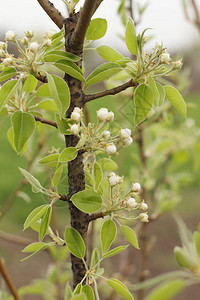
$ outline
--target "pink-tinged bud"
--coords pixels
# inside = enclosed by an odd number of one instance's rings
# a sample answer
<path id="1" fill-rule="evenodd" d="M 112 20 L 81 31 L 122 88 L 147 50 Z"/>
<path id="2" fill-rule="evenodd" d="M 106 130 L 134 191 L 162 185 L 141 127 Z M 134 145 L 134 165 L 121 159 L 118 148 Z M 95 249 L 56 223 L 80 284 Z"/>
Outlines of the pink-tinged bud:
<path id="1" fill-rule="evenodd" d="M 183 65 L 182 59 L 179 60 L 175 62 L 174 63 L 174 68 L 177 69 L 181 69 Z"/>

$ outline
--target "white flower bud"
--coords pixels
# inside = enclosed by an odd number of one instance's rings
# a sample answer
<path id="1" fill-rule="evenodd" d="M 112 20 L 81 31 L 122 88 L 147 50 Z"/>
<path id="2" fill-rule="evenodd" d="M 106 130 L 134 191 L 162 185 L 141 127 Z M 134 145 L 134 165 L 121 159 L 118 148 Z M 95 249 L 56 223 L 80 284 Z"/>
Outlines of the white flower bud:
<path id="1" fill-rule="evenodd" d="M 37 42 L 32 42 L 29 47 L 30 50 L 34 52 L 36 52 L 38 50 L 39 46 Z"/>
<path id="2" fill-rule="evenodd" d="M 148 208 L 148 207 L 147 203 L 143 202 L 140 204 L 140 209 L 144 210 L 145 212 Z"/>
<path id="3" fill-rule="evenodd" d="M 183 65 L 182 59 L 179 60 L 175 62 L 174 63 L 174 68 L 177 69 L 181 69 Z"/>
<path id="4" fill-rule="evenodd" d="M 106 108 L 102 108 L 97 111 L 97 116 L 100 121 L 106 121 L 108 116 L 108 109 Z"/>
<path id="5" fill-rule="evenodd" d="M 137 193 L 141 191 L 141 187 L 140 183 L 133 183 L 132 186 L 131 190 L 132 192 L 136 192 Z"/>
<path id="6" fill-rule="evenodd" d="M 81 118 L 81 114 L 75 111 L 73 111 L 71 115 L 71 119 L 76 122 L 80 122 Z"/>
<path id="7" fill-rule="evenodd" d="M 110 138 L 110 134 L 111 136 L 110 131 L 105 130 L 105 131 L 102 132 L 102 137 L 106 139 Z"/>
<path id="8" fill-rule="evenodd" d="M 148 222 L 149 221 L 148 218 L 148 214 L 146 213 L 140 213 L 139 215 L 139 219 L 143 222 Z"/>
<path id="9" fill-rule="evenodd" d="M 12 57 L 8 57 L 4 59 L 3 62 L 5 67 L 10 66 L 13 62 L 13 61 Z"/>
<path id="10" fill-rule="evenodd" d="M 82 113 L 82 109 L 78 107 L 75 107 L 73 111 L 78 113 L 81 114 Z"/>
<path id="11" fill-rule="evenodd" d="M 16 35 L 12 30 L 8 30 L 6 33 L 5 38 L 7 41 L 14 41 L 16 36 Z"/>
<path id="12" fill-rule="evenodd" d="M 0 42 L 0 49 L 2 50 L 6 50 L 6 43 L 2 42 Z"/>
<path id="13" fill-rule="evenodd" d="M 114 114 L 111 110 L 109 113 L 108 111 L 107 120 L 108 121 L 113 121 L 114 119 Z"/>
<path id="14" fill-rule="evenodd" d="M 73 124 L 70 129 L 70 131 L 74 134 L 78 134 L 80 130 L 80 128 L 77 124 Z"/>
<path id="15" fill-rule="evenodd" d="M 126 205 L 130 208 L 132 209 L 137 207 L 138 205 L 138 204 L 135 199 L 136 198 L 130 198 L 126 201 Z"/>
<path id="16" fill-rule="evenodd" d="M 170 54 L 166 52 L 163 52 L 160 56 L 160 61 L 163 63 L 169 63 L 170 59 L 171 61 Z"/>
<path id="17" fill-rule="evenodd" d="M 131 135 L 131 130 L 127 128 L 123 129 L 122 128 L 119 132 L 119 135 L 124 139 L 126 139 L 130 137 Z"/>
<path id="18" fill-rule="evenodd" d="M 6 55 L 4 50 L 0 49 L 0 57 L 4 57 Z"/>
<path id="19" fill-rule="evenodd" d="M 112 154 L 116 153 L 116 146 L 113 144 L 109 144 L 111 145 L 107 146 L 106 150 L 107 154 L 111 155 Z"/>
<path id="20" fill-rule="evenodd" d="M 112 172 L 110 173 L 109 173 L 108 177 L 115 176 L 117 175 L 113 172 Z"/>
<path id="21" fill-rule="evenodd" d="M 109 179 L 108 180 L 110 185 L 113 186 L 117 185 L 118 181 L 118 179 L 116 175 L 114 176 L 109 177 Z"/>
<path id="22" fill-rule="evenodd" d="M 49 47 L 53 44 L 52 43 L 51 39 L 47 39 L 46 44 L 47 47 Z"/>
<path id="23" fill-rule="evenodd" d="M 27 46 L 28 44 L 28 38 L 27 37 L 23 37 L 21 40 L 22 45 Z"/>
<path id="24" fill-rule="evenodd" d="M 124 141 L 123 139 L 123 143 L 126 147 L 127 146 L 131 145 L 133 141 L 132 137 L 130 137 L 126 138 Z"/>
<path id="25" fill-rule="evenodd" d="M 33 30 L 29 30 L 25 32 L 26 37 L 28 38 L 32 38 L 34 35 L 34 31 Z"/>

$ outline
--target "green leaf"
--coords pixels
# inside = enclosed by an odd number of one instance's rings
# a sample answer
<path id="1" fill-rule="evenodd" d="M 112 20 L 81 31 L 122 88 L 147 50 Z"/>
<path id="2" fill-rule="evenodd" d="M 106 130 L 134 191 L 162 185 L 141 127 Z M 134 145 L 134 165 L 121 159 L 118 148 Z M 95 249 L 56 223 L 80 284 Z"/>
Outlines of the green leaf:
<path id="1" fill-rule="evenodd" d="M 123 234 L 127 240 L 128 241 L 137 249 L 139 249 L 139 247 L 137 237 L 134 231 L 129 227 L 125 225 L 121 225 L 121 227 Z"/>
<path id="2" fill-rule="evenodd" d="M 87 300 L 94 300 L 95 298 L 94 299 L 94 294 L 92 288 L 87 284 L 82 287 L 82 292 L 85 293 L 85 294 L 87 298 Z"/>
<path id="3" fill-rule="evenodd" d="M 49 88 L 51 95 L 51 96 L 54 100 L 58 108 L 58 111 L 61 118 L 64 115 L 70 104 L 70 93 L 68 85 L 67 85 L 63 79 L 55 75 L 48 75 L 48 80 Z"/>
<path id="4" fill-rule="evenodd" d="M 177 246 L 174 249 L 174 253 L 177 261 L 181 266 L 187 269 L 191 270 L 193 266 L 193 262 L 192 261 L 185 252 L 184 249 Z"/>
<path id="5" fill-rule="evenodd" d="M 80 60 L 81 58 L 73 54 L 73 53 L 61 51 L 57 50 L 58 51 L 51 51 L 47 52 L 44 56 L 44 61 L 47 62 L 57 62 L 59 60 L 64 59 L 70 61 L 74 61 L 76 62 Z"/>
<path id="6" fill-rule="evenodd" d="M 31 114 L 20 111 L 16 111 L 12 116 L 11 120 L 13 128 L 14 136 L 14 143 L 18 154 L 19 153 L 20 153 L 24 147 L 26 143 L 33 133 L 35 128 L 35 120 L 33 116 Z"/>
<path id="7" fill-rule="evenodd" d="M 100 185 L 103 178 L 103 174 L 102 170 L 100 166 L 96 161 L 93 166 L 93 173 L 95 185 L 95 191 L 97 191 L 99 187 L 99 185 Z"/>
<path id="8" fill-rule="evenodd" d="M 119 60 L 121 60 L 125 57 L 122 55 L 117 51 L 111 47 L 103 45 L 98 47 L 97 46 L 96 50 L 101 57 L 106 60 L 112 62 Z"/>
<path id="9" fill-rule="evenodd" d="M 194 239 L 195 246 L 198 256 L 200 256 L 200 232 L 196 231 L 195 231 L 193 235 L 193 239 Z"/>
<path id="10" fill-rule="evenodd" d="M 186 114 L 187 110 L 185 102 L 183 98 L 177 89 L 171 86 L 165 86 L 164 88 L 165 90 L 167 99 L 171 102 L 178 111 L 186 118 Z"/>
<path id="11" fill-rule="evenodd" d="M 8 67 L 4 69 L 3 72 L 0 73 L 0 82 L 5 81 L 12 77 L 16 75 L 17 73 L 16 69 L 12 67 Z"/>
<path id="12" fill-rule="evenodd" d="M 58 114 L 56 114 L 56 120 L 58 127 L 59 130 L 61 134 L 67 134 L 72 133 L 68 130 L 70 130 L 69 121 L 69 119 L 63 118 L 60 119 Z"/>
<path id="13" fill-rule="evenodd" d="M 49 247 L 54 246 L 57 244 L 54 242 L 50 242 L 52 243 L 44 243 L 44 245 L 43 246 L 38 248 L 38 250 L 37 250 L 30 255 L 21 260 L 21 262 L 22 262 L 34 256 L 40 252 L 40 251 L 44 250 Z"/>
<path id="14" fill-rule="evenodd" d="M 104 259 L 107 258 L 114 256 L 120 253 L 125 250 L 126 250 L 129 245 L 125 245 L 123 246 L 119 246 L 105 253 L 103 256 Z"/>
<path id="15" fill-rule="evenodd" d="M 59 158 L 60 159 L 58 159 L 60 163 L 68 163 L 66 162 L 71 161 L 75 159 L 78 153 L 78 150 L 74 147 L 69 147 L 65 149 L 60 153 Z"/>
<path id="16" fill-rule="evenodd" d="M 80 283 L 78 283 L 75 288 L 73 292 L 74 295 L 80 294 L 82 286 L 82 284 Z"/>
<path id="17" fill-rule="evenodd" d="M 129 20 L 126 27 L 126 31 L 125 35 L 126 43 L 128 49 L 132 54 L 137 55 L 137 39 L 135 29 L 134 21 L 129 17 Z"/>
<path id="18" fill-rule="evenodd" d="M 119 294 L 125 298 L 130 300 L 134 300 L 133 296 L 131 294 L 125 285 L 120 281 L 116 279 L 112 278 L 107 280 L 108 284 Z"/>
<path id="19" fill-rule="evenodd" d="M 42 242 L 36 242 L 32 243 L 25 247 L 22 251 L 23 252 L 34 252 L 40 250 L 46 246 L 46 243 Z"/>
<path id="20" fill-rule="evenodd" d="M 153 103 L 153 95 L 150 88 L 145 84 L 141 84 L 136 88 L 134 97 L 135 105 L 135 126 L 142 122 L 147 116 L 152 107 Z"/>
<path id="21" fill-rule="evenodd" d="M 45 99 L 47 100 L 44 100 L 38 103 L 37 107 L 43 109 L 48 110 L 46 111 L 58 112 L 58 109 L 54 101 L 50 99 Z"/>
<path id="22" fill-rule="evenodd" d="M 86 40 L 96 40 L 101 38 L 106 34 L 107 28 L 107 23 L 106 19 L 98 18 L 92 20 L 91 21 L 86 33 Z"/>
<path id="23" fill-rule="evenodd" d="M 31 185 L 33 189 L 33 192 L 37 193 L 39 192 L 43 192 L 43 188 L 38 180 L 28 172 L 25 170 L 19 167 L 19 169 L 22 174 L 27 180 Z"/>
<path id="24" fill-rule="evenodd" d="M 65 238 L 66 244 L 70 252 L 75 256 L 79 258 L 84 258 L 85 252 L 85 245 L 83 240 L 81 236 L 78 231 L 73 228 L 67 227 L 66 226 L 65 234 Z"/>
<path id="25" fill-rule="evenodd" d="M 93 248 L 92 254 L 90 266 L 90 268 L 91 270 L 94 266 L 97 270 L 98 267 L 98 264 L 100 260 L 100 257 L 99 252 L 97 248 L 95 248 L 94 250 Z"/>
<path id="26" fill-rule="evenodd" d="M 121 71 L 121 68 L 117 63 L 111 62 L 107 63 L 105 63 L 96 68 L 87 78 L 86 81 L 85 88 L 103 81 L 111 77 L 117 73 L 117 72 Z"/>
<path id="27" fill-rule="evenodd" d="M 57 153 L 53 154 L 52 154 L 45 157 L 39 160 L 38 163 L 44 165 L 52 167 L 56 167 L 57 165 L 58 160 L 59 156 L 59 154 Z"/>
<path id="28" fill-rule="evenodd" d="M 72 300 L 88 300 L 85 294 L 84 293 L 80 293 L 80 294 L 75 295 L 71 298 L 69 299 Z"/>
<path id="29" fill-rule="evenodd" d="M 56 62 L 55 61 L 54 65 L 61 70 L 68 74 L 72 77 L 84 82 L 85 80 L 85 79 L 81 70 L 80 69 L 74 62 L 66 60 L 60 60 Z"/>
<path id="30" fill-rule="evenodd" d="M 11 145 L 14 150 L 15 151 L 17 152 L 14 142 L 14 134 L 13 127 L 9 128 L 9 129 L 7 133 L 7 136 L 9 141 Z M 28 141 L 27 141 L 24 146 L 23 148 L 19 153 L 20 155 L 24 153 L 26 150 L 28 146 Z"/>
<path id="31" fill-rule="evenodd" d="M 23 84 L 23 89 L 26 93 L 30 93 L 34 91 L 37 85 L 37 81 L 38 82 L 36 78 L 31 74 L 29 74 L 29 75 L 25 81 L 24 86 Z"/>
<path id="32" fill-rule="evenodd" d="M 48 231 L 48 228 L 51 220 L 52 210 L 52 206 L 49 206 L 46 211 L 44 216 L 43 217 L 40 225 L 39 238 L 40 241 L 44 238 Z"/>
<path id="33" fill-rule="evenodd" d="M 47 98 L 51 97 L 51 93 L 50 92 L 48 83 L 44 83 L 46 84 L 43 84 L 38 88 L 36 93 L 36 97 L 49 97 Z"/>
<path id="34" fill-rule="evenodd" d="M 28 216 L 25 221 L 24 225 L 23 230 L 25 230 L 33 224 L 42 217 L 45 213 L 49 206 L 50 205 L 42 205 L 38 207 L 33 210 Z"/>
<path id="35" fill-rule="evenodd" d="M 161 84 L 157 82 L 156 83 L 155 81 L 156 85 L 159 95 L 159 101 L 158 105 L 162 105 L 165 100 L 165 95 L 166 97 L 165 92 L 165 90 Z"/>
<path id="36" fill-rule="evenodd" d="M 115 223 L 110 219 L 106 221 L 103 224 L 101 231 L 101 238 L 102 250 L 104 254 L 107 250 L 108 251 L 116 236 L 116 233 L 117 231 Z"/>
<path id="37" fill-rule="evenodd" d="M 145 299 L 146 300 L 169 300 L 173 298 L 178 294 L 186 287 L 186 284 L 185 280 L 177 279 L 175 279 L 173 280 L 163 284 L 156 288 L 152 291 L 150 293 Z"/>
<path id="38" fill-rule="evenodd" d="M 72 196 L 71 200 L 76 207 L 80 210 L 86 213 L 92 213 L 97 211 L 101 208 L 102 202 L 101 196 L 97 193 L 91 190 L 84 190 L 77 193 Z"/>
<path id="39" fill-rule="evenodd" d="M 61 163 L 59 167 L 58 166 L 55 172 L 51 183 L 52 187 L 56 186 L 59 182 L 63 171 L 63 166 Z"/>
<path id="40" fill-rule="evenodd" d="M 3 85 L 0 90 L 0 110 L 2 110 L 2 109 L 5 105 L 12 97 L 16 89 L 18 84 L 18 80 L 10 80 L 3 84 Z"/>
<path id="41" fill-rule="evenodd" d="M 99 165 L 100 165 L 103 170 L 115 170 L 119 167 L 118 166 L 115 161 L 111 160 L 113 159 L 105 158 L 101 158 L 103 159 L 100 159 L 97 161 Z"/>
<path id="42" fill-rule="evenodd" d="M 156 83 L 152 77 L 149 77 L 148 79 L 148 83 L 151 90 L 153 94 L 153 102 L 155 106 L 158 106 L 160 97 Z"/>
<path id="43" fill-rule="evenodd" d="M 70 300 L 72 296 L 72 290 L 68 282 L 67 283 L 65 287 L 64 298 L 64 300 Z"/>

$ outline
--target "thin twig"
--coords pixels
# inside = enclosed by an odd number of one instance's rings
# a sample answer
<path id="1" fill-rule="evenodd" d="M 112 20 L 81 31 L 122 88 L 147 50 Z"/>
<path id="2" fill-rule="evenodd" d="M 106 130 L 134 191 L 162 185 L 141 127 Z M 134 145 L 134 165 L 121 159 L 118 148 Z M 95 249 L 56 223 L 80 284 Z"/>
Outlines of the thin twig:
<path id="1" fill-rule="evenodd" d="M 0 272 L 9 289 L 15 300 L 20 300 L 20 298 L 18 294 L 17 290 L 10 276 L 9 275 L 7 270 L 0 256 Z"/>
<path id="2" fill-rule="evenodd" d="M 38 2 L 44 10 L 56 25 L 61 29 L 63 27 L 65 18 L 63 17 L 59 11 L 55 8 L 54 4 L 47 0 L 37 0 Z"/>
<path id="3" fill-rule="evenodd" d="M 35 120 L 45 124 L 47 124 L 56 128 L 58 128 L 58 126 L 56 122 L 51 120 L 45 119 L 42 117 L 34 115 L 33 118 L 34 116 Z"/>
<path id="4" fill-rule="evenodd" d="M 89 215 L 88 216 L 88 223 L 92 221 L 96 220 L 100 218 L 104 218 L 105 214 L 106 216 L 105 212 L 100 212 L 96 213 L 93 214 Z"/>
<path id="5" fill-rule="evenodd" d="M 114 88 L 108 90 L 104 90 L 104 91 L 98 93 L 85 95 L 84 102 L 85 100 L 85 104 L 86 103 L 93 100 L 106 96 L 111 95 L 115 95 L 130 87 L 133 87 L 138 85 L 132 78 L 131 80 L 121 85 Z"/>
<path id="6" fill-rule="evenodd" d="M 77 25 L 71 39 L 70 44 L 71 49 L 75 50 L 79 50 L 82 49 L 86 34 L 88 26 L 89 26 L 92 15 L 96 5 L 99 1 L 95 0 L 85 0 L 83 7 L 80 12 L 80 14 Z"/>
<path id="7" fill-rule="evenodd" d="M 95 7 L 94 7 L 92 15 L 94 14 L 100 5 L 103 1 L 104 0 L 97 0 L 95 4 Z"/>
<path id="8" fill-rule="evenodd" d="M 24 246 L 26 246 L 36 241 L 29 239 L 25 238 L 12 234 L 2 231 L 0 231 L 0 239 L 2 239 L 9 242 Z"/>

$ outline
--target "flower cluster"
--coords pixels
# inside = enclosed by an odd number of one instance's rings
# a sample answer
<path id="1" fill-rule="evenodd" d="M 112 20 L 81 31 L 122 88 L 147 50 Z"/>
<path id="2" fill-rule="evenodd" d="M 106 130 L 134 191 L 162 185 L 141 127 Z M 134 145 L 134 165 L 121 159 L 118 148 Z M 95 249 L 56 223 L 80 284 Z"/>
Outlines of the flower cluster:
<path id="1" fill-rule="evenodd" d="M 111 155 L 117 153 L 117 145 L 128 146 L 133 142 L 131 135 L 131 130 L 127 128 L 119 130 L 117 134 L 112 133 L 109 129 L 109 123 L 114 120 L 114 113 L 106 108 L 102 108 L 97 111 L 97 117 L 98 121 L 97 124 L 93 124 L 89 123 L 87 127 L 84 123 L 82 109 L 75 107 L 70 117 L 70 122 L 73 122 L 70 125 L 70 130 L 73 135 L 78 135 L 81 140 L 84 141 L 84 145 L 81 146 L 88 150 L 94 150 L 104 151 L 106 154 Z"/>

